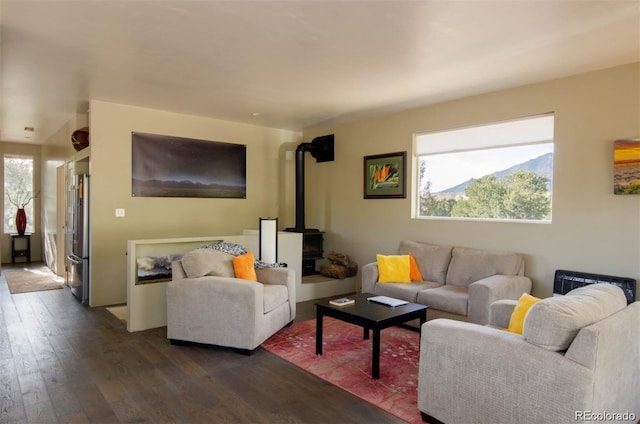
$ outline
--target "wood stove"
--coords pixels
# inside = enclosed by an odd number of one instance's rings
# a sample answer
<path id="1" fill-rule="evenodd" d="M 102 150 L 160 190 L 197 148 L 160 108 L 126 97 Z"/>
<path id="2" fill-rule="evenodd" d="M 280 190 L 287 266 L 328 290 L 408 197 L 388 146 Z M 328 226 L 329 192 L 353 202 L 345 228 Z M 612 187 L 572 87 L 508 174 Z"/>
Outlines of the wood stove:
<path id="1" fill-rule="evenodd" d="M 315 267 L 316 258 L 317 259 L 323 258 L 323 239 L 324 241 L 323 233 L 318 230 L 312 229 L 308 229 L 302 232 L 303 240 L 302 271 L 302 275 L 310 275 L 317 274 Z"/>
<path id="2" fill-rule="evenodd" d="M 316 157 L 316 162 L 334 161 L 334 134 L 315 138 L 311 143 L 301 143 L 296 150 L 296 227 L 284 229 L 285 231 L 302 233 L 303 239 L 302 272 L 302 276 L 317 274 L 315 267 L 315 260 L 323 257 L 323 233 L 318 229 L 309 229 L 305 227 L 305 212 L 304 208 L 305 200 L 304 159 L 304 153 L 308 150 L 315 159 Z"/>

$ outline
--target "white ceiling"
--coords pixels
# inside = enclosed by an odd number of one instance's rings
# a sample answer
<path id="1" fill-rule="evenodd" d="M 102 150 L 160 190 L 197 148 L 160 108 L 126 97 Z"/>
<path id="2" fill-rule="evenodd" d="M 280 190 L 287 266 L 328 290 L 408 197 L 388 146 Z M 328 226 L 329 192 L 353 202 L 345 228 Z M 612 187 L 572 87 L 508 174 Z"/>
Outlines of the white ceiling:
<path id="1" fill-rule="evenodd" d="M 341 0 L 238 1 L 152 0 L 141 1 L 89 0 L 0 0 L 0 141 L 39 143 L 61 128 L 73 114 L 86 112 L 90 98 L 189 114 L 297 130 L 323 122 L 337 122 L 628 63 L 640 61 L 640 0 L 528 0 L 496 1 L 470 0 L 407 1 Z M 25 125 L 36 128 L 32 134 L 24 131 Z"/>

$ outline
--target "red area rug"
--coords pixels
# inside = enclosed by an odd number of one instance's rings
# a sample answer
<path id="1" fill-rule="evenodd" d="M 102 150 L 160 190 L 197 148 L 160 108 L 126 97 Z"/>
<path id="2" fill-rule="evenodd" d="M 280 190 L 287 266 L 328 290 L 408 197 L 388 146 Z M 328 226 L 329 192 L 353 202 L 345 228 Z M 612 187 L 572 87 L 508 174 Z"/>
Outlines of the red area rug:
<path id="1" fill-rule="evenodd" d="M 371 376 L 371 339 L 363 340 L 363 328 L 325 316 L 323 336 L 323 355 L 319 356 L 315 355 L 315 320 L 304 321 L 285 328 L 261 345 L 264 349 L 329 382 L 336 385 L 410 423 L 423 423 L 417 406 L 418 363 L 419 359 L 419 332 L 395 326 L 381 331 L 380 379 L 374 380 Z"/>

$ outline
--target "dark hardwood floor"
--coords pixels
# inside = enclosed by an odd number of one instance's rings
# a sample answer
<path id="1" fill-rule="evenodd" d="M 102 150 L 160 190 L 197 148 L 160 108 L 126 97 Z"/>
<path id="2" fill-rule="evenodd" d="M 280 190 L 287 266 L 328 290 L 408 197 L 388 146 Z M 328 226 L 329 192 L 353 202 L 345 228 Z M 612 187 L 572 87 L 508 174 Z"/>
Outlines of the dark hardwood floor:
<path id="1" fill-rule="evenodd" d="M 12 266 L 3 265 L 0 282 L 0 423 L 137 423 L 142 422 L 165 423 L 402 423 L 399 419 L 352 395 L 261 349 L 248 356 L 226 349 L 207 346 L 171 346 L 166 337 L 166 327 L 128 334 L 124 324 L 104 308 L 83 308 L 67 289 L 10 295 L 4 275 Z M 298 303 L 298 321 L 315 318 L 314 301 Z"/>

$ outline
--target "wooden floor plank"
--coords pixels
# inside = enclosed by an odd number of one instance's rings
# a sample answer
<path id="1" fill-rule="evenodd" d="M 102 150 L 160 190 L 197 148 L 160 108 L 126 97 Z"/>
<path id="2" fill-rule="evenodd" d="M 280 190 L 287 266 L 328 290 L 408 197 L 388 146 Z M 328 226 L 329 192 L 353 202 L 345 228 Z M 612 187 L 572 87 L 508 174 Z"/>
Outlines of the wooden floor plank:
<path id="1" fill-rule="evenodd" d="M 18 377 L 23 401 L 26 407 L 29 407 L 33 405 L 46 403 L 49 402 L 49 395 L 41 375 L 38 371 L 31 374 L 21 375 Z"/>
<path id="2" fill-rule="evenodd" d="M 56 415 L 59 420 L 77 420 L 83 418 L 87 419 L 82 406 L 75 394 L 73 387 L 64 384 L 53 388 L 49 388 L 48 391 L 50 400 Z"/>
<path id="3" fill-rule="evenodd" d="M 27 417 L 20 390 L 14 391 L 4 391 L 0 392 L 0 423 L 12 423 L 27 422 Z"/>
<path id="4" fill-rule="evenodd" d="M 28 422 L 31 424 L 38 424 L 56 422 L 57 418 L 50 402 L 47 400 L 26 407 L 26 411 Z"/>

